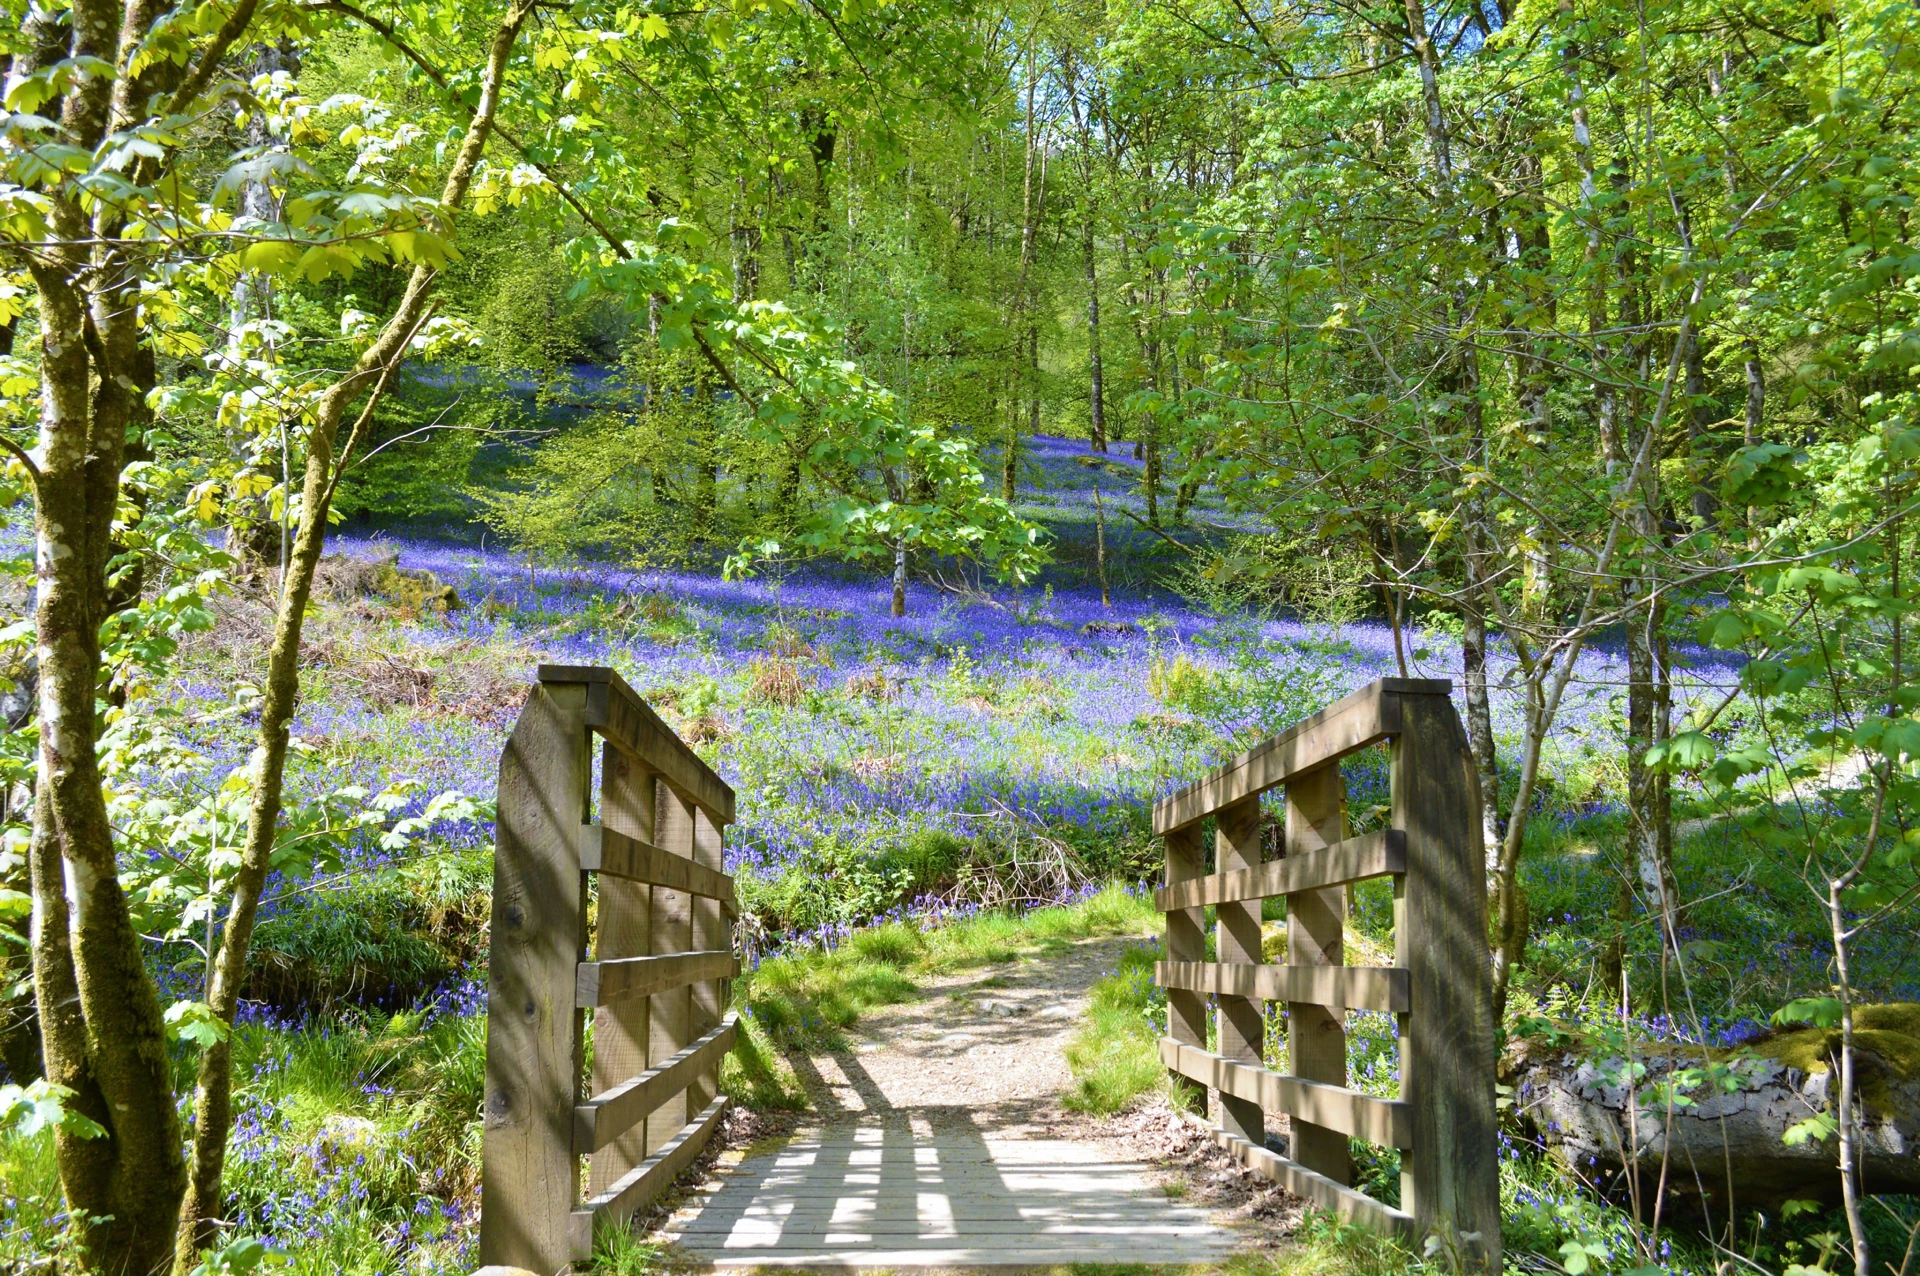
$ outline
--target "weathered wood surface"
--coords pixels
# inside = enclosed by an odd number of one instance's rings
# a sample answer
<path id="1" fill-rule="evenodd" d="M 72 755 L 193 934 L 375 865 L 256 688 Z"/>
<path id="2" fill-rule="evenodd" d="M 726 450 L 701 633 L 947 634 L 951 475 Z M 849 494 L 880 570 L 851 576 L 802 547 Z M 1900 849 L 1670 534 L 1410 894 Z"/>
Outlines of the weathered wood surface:
<path id="1" fill-rule="evenodd" d="M 655 995 L 670 995 L 699 981 L 730 977 L 738 973 L 738 960 L 730 950 L 706 950 L 578 963 L 576 982 L 576 1002 L 582 1009 L 610 1005 L 624 999 Z"/>
<path id="2" fill-rule="evenodd" d="M 1286 784 L 1285 861 L 1313 861 L 1334 855 L 1336 847 L 1348 845 L 1344 781 L 1337 762 L 1295 776 Z M 1333 968 L 1344 966 L 1345 889 L 1329 884 L 1287 894 L 1288 959 L 1295 964 Z M 1289 1072 L 1306 1080 L 1339 1087 L 1347 1085 L 1345 1016 L 1313 1000 L 1295 1000 L 1288 1003 Z M 1351 1184 L 1351 1159 L 1346 1136 L 1306 1120 L 1295 1120 L 1291 1131 L 1291 1158 L 1302 1166 L 1339 1184 Z M 1404 867 L 1404 840 L 1382 835 L 1382 851 L 1393 849 Z"/>
<path id="3" fill-rule="evenodd" d="M 1249 1170 L 1279 1185 L 1348 1223 L 1368 1227 L 1374 1231 L 1412 1241 L 1417 1239 L 1413 1216 L 1314 1171 L 1267 1148 L 1255 1146 L 1189 1115 L 1188 1119 Z"/>
<path id="4" fill-rule="evenodd" d="M 688 1034 L 695 1041 L 718 1028 L 730 994 L 730 977 L 739 971 L 737 960 L 725 974 L 696 982 L 690 990 Z M 696 896 L 692 902 L 692 943 L 696 950 L 733 949 L 733 934 L 717 898 Z M 721 877 L 723 827 L 715 823 L 704 810 L 694 810 L 692 865 L 713 877 Z M 718 1094 L 719 1058 L 717 1054 L 692 1078 L 687 1091 L 687 1105 L 689 1112 L 702 1110 Z"/>
<path id="5" fill-rule="evenodd" d="M 1447 680 L 1381 679 L 1221 765 L 1191 785 L 1155 803 L 1152 830 L 1159 835 L 1188 826 L 1233 803 L 1285 782 L 1293 775 L 1376 743 L 1399 730 L 1399 707 L 1402 696 L 1445 696 L 1451 689 Z"/>
<path id="6" fill-rule="evenodd" d="M 687 1046 L 697 1034 L 691 1030 L 691 983 L 696 979 L 735 974 L 738 965 L 730 951 L 692 954 L 692 895 L 657 885 L 653 891 L 653 951 L 664 958 L 680 958 L 687 975 L 649 996 L 649 1066 L 658 1066 Z M 656 844 L 671 854 L 693 858 L 695 802 L 665 783 L 657 786 Z M 688 1106 L 685 1094 L 668 1098 L 647 1121 L 647 1145 L 650 1152 L 668 1144 L 699 1111 Z"/>
<path id="7" fill-rule="evenodd" d="M 575 1092 L 582 1069 L 573 975 L 586 943 L 583 881 L 578 861 L 577 828 L 586 815 L 590 769 L 586 740 L 584 688 L 568 686 L 534 687 L 501 757 L 491 929 L 480 1253 L 482 1263 L 524 1267 L 544 1275 L 558 1271 L 570 1257 L 561 1225 L 575 1199 L 577 1172 L 570 1134 Z"/>
<path id="8" fill-rule="evenodd" d="M 602 742 L 600 814 L 607 833 L 590 841 L 595 854 L 606 840 L 643 845 L 653 832 L 655 776 L 635 759 L 611 742 Z M 592 1091 L 606 1092 L 647 1069 L 647 1002 L 633 997 L 598 1006 L 594 1015 Z M 598 882 L 596 960 L 611 962 L 650 954 L 651 893 L 645 885 L 602 875 Z M 619 1137 L 577 1150 L 594 1154 L 589 1164 L 587 1192 L 600 1193 L 646 1158 L 645 1129 L 623 1129 Z M 581 839 L 582 867 L 590 871 L 595 867 L 588 859 L 589 840 Z"/>
<path id="9" fill-rule="evenodd" d="M 659 717 L 613 670 L 602 667 L 542 664 L 537 672 L 541 683 L 549 685 L 581 685 L 587 692 L 585 723 L 651 767 L 688 800 L 707 810 L 717 823 L 724 825 L 735 820 L 735 796 L 730 787 L 688 746 Z"/>
<path id="10" fill-rule="evenodd" d="M 1396 881 L 1396 964 L 1411 970 L 1410 1011 L 1400 1021 L 1401 1093 L 1414 1114 L 1412 1158 L 1403 1158 L 1402 1203 L 1423 1230 L 1480 1238 L 1466 1250 L 1478 1253 L 1491 1271 L 1501 1270 L 1494 1043 L 1484 861 L 1477 776 L 1458 715 L 1445 696 L 1403 697 L 1401 733 L 1394 744 L 1390 822 L 1406 831 L 1409 849 L 1407 872 Z"/>
<path id="11" fill-rule="evenodd" d="M 1205 956 L 1204 917 L 1202 908 L 1166 910 L 1166 950 L 1171 961 L 1199 963 Z M 1192 991 L 1168 990 L 1168 1036 L 1181 1043 L 1203 1046 L 1207 1042 L 1206 999 Z M 1197 830 L 1182 829 L 1164 837 L 1166 881 L 1174 885 L 1201 876 L 1203 867 Z M 1205 1111 L 1206 1095 L 1175 1080 L 1175 1102 Z"/>
<path id="12" fill-rule="evenodd" d="M 916 1134 L 887 1115 L 808 1132 L 723 1174 L 718 1191 L 697 1193 L 657 1234 L 699 1263 L 719 1268 L 823 1266 L 838 1268 L 1060 1268 L 1079 1263 L 1187 1264 L 1215 1271 L 1237 1250 L 1239 1238 L 1200 1207 L 1165 1197 L 1149 1165 L 1115 1161 L 1099 1146 L 1062 1140 L 1010 1138 L 939 1126 Z"/>
<path id="13" fill-rule="evenodd" d="M 1295 855 L 1290 848 L 1285 858 L 1254 866 L 1229 870 L 1155 889 L 1155 904 L 1158 909 L 1191 908 L 1268 898 L 1404 872 L 1406 864 L 1406 839 L 1399 829 L 1387 828 Z"/>
<path id="14" fill-rule="evenodd" d="M 1403 1012 L 1408 1008 L 1409 972 L 1398 968 L 1313 966 L 1268 964 L 1229 965 L 1224 963 L 1163 961 L 1155 964 L 1155 981 L 1162 987 L 1206 994 L 1248 997 L 1265 1001 L 1310 1002 L 1321 1006 Z"/>
<path id="15" fill-rule="evenodd" d="M 1162 1038 L 1159 1044 L 1160 1059 L 1169 1068 L 1223 1094 L 1245 1099 L 1271 1111 L 1284 1112 L 1296 1119 L 1381 1145 L 1405 1149 L 1412 1147 L 1414 1115 L 1407 1101 L 1383 1099 L 1342 1087 L 1315 1082 L 1230 1060 L 1200 1048 Z"/>
<path id="16" fill-rule="evenodd" d="M 732 878 L 692 859 L 670 853 L 644 839 L 628 835 L 600 824 L 587 824 L 581 831 L 581 862 L 584 869 L 638 883 L 661 886 L 721 902 L 729 913 L 735 906 L 735 886 Z"/>
<path id="17" fill-rule="evenodd" d="M 1217 1038 L 1221 1057 L 1256 1067 L 1263 1066 L 1265 1049 L 1264 1004 L 1254 999 L 1229 994 L 1216 997 Z M 1216 864 L 1226 873 L 1258 869 L 1262 860 L 1260 803 L 1256 795 L 1220 811 L 1216 826 Z M 1216 910 L 1216 951 L 1222 963 L 1257 964 L 1262 956 L 1261 904 L 1256 901 L 1221 903 Z M 1251 1142 L 1265 1142 L 1264 1115 L 1254 1096 L 1223 1091 L 1220 1098 L 1222 1127 Z"/>
<path id="18" fill-rule="evenodd" d="M 589 1098 L 575 1107 L 574 1143 L 577 1154 L 595 1153 L 627 1133 L 671 1097 L 688 1089 L 702 1074 L 716 1067 L 720 1059 L 731 1049 L 736 1038 L 736 1015 L 729 1013 L 721 1023 L 667 1061 Z M 604 1191 L 622 1174 L 591 1191 Z"/>
<path id="19" fill-rule="evenodd" d="M 695 1160 L 718 1126 L 726 1108 L 725 1097 L 714 1098 L 707 1107 L 618 1183 L 586 1200 L 569 1215 L 566 1238 L 571 1259 L 584 1260 L 592 1256 L 592 1236 L 596 1218 L 620 1225 L 672 1183 Z"/>

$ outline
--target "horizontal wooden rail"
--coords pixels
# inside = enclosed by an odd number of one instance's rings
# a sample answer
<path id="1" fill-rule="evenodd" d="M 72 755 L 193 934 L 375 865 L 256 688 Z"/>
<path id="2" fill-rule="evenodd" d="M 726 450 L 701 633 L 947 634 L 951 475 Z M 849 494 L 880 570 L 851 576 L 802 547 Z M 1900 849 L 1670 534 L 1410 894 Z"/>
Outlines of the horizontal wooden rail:
<path id="1" fill-rule="evenodd" d="M 1190 1113 L 1181 1113 L 1184 1119 L 1207 1135 L 1250 1171 L 1279 1185 L 1347 1223 L 1360 1225 L 1407 1240 L 1417 1239 L 1415 1216 L 1380 1202 L 1351 1187 L 1339 1183 L 1266 1148 L 1258 1147 Z"/>
<path id="2" fill-rule="evenodd" d="M 709 950 L 665 955 L 581 962 L 576 969 L 576 1008 L 595 1008 L 628 998 L 650 995 L 709 979 L 732 977 L 738 973 L 738 960 L 730 950 Z"/>
<path id="3" fill-rule="evenodd" d="M 616 1226 L 625 1223 L 636 1211 L 664 1189 L 695 1160 L 717 1127 L 728 1103 L 725 1095 L 717 1097 L 670 1141 L 599 1195 L 591 1198 L 572 1211 L 568 1220 L 568 1242 L 573 1260 L 591 1259 L 595 1219 L 604 1218 Z"/>
<path id="4" fill-rule="evenodd" d="M 582 685 L 586 686 L 585 725 L 600 732 L 658 774 L 677 791 L 704 809 L 716 824 L 725 825 L 735 820 L 735 796 L 731 788 L 615 673 L 608 668 L 542 664 L 537 672 L 541 683 Z"/>
<path id="5" fill-rule="evenodd" d="M 1406 871 L 1406 839 L 1401 829 L 1387 829 L 1351 838 L 1317 850 L 1291 856 L 1252 867 L 1190 879 L 1155 890 L 1155 907 L 1162 912 L 1257 899 L 1328 887 Z"/>
<path id="6" fill-rule="evenodd" d="M 581 868 L 718 900 L 731 913 L 735 909 L 735 888 L 733 878 L 681 855 L 676 855 L 648 843 L 594 823 L 583 824 L 580 846 Z"/>
<path id="7" fill-rule="evenodd" d="M 574 1107 L 574 1154 L 586 1156 L 606 1146 L 684 1089 L 699 1075 L 713 1067 L 732 1047 L 736 1038 L 737 1012 L 728 1012 L 721 1025 L 655 1067 Z"/>
<path id="8" fill-rule="evenodd" d="M 1161 835 L 1185 828 L 1230 805 L 1400 732 L 1400 696 L 1447 696 L 1452 685 L 1447 680 L 1380 679 L 1227 762 L 1194 783 L 1158 801 L 1153 808 L 1153 833 Z"/>
<path id="9" fill-rule="evenodd" d="M 1155 979 L 1164 988 L 1269 1001 L 1310 1003 L 1336 1009 L 1351 1008 L 1406 1013 L 1410 1008 L 1410 972 L 1401 968 L 1353 967 L 1163 961 L 1156 964 Z"/>
<path id="10" fill-rule="evenodd" d="M 1160 1058 L 1168 1068 L 1221 1093 L 1256 1103 L 1266 1111 L 1284 1112 L 1305 1122 L 1381 1145 L 1404 1149 L 1412 1148 L 1413 1106 L 1405 1101 L 1382 1099 L 1339 1086 L 1304 1080 L 1257 1066 L 1237 1062 L 1164 1036 L 1160 1041 Z"/>

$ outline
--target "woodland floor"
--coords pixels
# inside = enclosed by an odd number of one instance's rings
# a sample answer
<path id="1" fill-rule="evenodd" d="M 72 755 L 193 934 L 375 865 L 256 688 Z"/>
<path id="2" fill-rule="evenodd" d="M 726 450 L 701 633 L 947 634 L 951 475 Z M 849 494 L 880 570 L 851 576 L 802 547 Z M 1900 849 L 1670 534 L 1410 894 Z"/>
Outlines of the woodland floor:
<path id="1" fill-rule="evenodd" d="M 1174 1115 L 1161 1098 L 1112 1119 L 1091 1118 L 1066 1111 L 1059 1101 L 1071 1082 L 1063 1050 L 1076 1029 L 1092 982 L 1113 970 L 1125 940 L 1096 939 L 980 974 L 930 979 L 915 1000 L 871 1012 L 848 1034 L 846 1050 L 788 1056 L 808 1090 L 812 1109 L 787 1129 L 773 1129 L 743 1113 L 730 1124 L 723 1148 L 657 1224 L 652 1238 L 690 1266 L 776 1266 L 1010 1268 L 1086 1263 L 1216 1265 L 1236 1254 L 1282 1245 L 1300 1216 L 1300 1201 L 1246 1173 Z"/>

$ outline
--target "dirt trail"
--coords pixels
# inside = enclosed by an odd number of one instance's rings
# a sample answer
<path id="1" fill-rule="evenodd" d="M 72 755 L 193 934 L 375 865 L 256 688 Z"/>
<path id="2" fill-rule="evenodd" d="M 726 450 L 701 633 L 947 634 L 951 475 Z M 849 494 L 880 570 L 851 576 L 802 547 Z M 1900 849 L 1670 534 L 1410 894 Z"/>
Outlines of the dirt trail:
<path id="1" fill-rule="evenodd" d="M 847 1051 L 789 1056 L 811 1098 L 812 1112 L 785 1140 L 723 1151 L 704 1180 L 655 1232 L 694 1262 L 716 1266 L 1015 1267 L 1080 1262 L 1162 1262 L 1215 1266 L 1236 1252 L 1278 1244 L 1298 1214 L 1284 1195 L 1246 1175 L 1159 1104 L 1107 1122 L 1085 1118 L 1060 1107 L 1072 1080 L 1064 1056 L 1095 980 L 1114 969 L 1126 938 L 1076 943 L 1052 954 L 923 982 L 916 1000 L 870 1012 L 849 1033 Z"/>

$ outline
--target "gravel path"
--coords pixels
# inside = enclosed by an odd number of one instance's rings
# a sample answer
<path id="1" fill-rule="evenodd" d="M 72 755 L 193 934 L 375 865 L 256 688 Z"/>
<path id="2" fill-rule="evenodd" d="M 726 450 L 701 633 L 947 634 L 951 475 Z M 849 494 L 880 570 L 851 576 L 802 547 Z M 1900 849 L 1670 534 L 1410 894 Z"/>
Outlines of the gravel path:
<path id="1" fill-rule="evenodd" d="M 1012 1268 L 1083 1262 L 1180 1263 L 1214 1267 L 1236 1252 L 1279 1243 L 1296 1214 L 1282 1194 L 1248 1177 L 1159 1105 L 1109 1121 L 1089 1120 L 1059 1107 L 1072 1079 L 1062 1051 L 1079 1023 L 1092 982 L 1113 969 L 1125 940 L 1088 940 L 1051 955 L 925 981 L 917 1000 L 868 1013 L 849 1034 L 850 1051 L 790 1057 L 813 1102 L 805 1123 L 787 1137 L 729 1149 L 654 1234 L 692 1262 L 713 1267 L 811 1266 Z"/>

